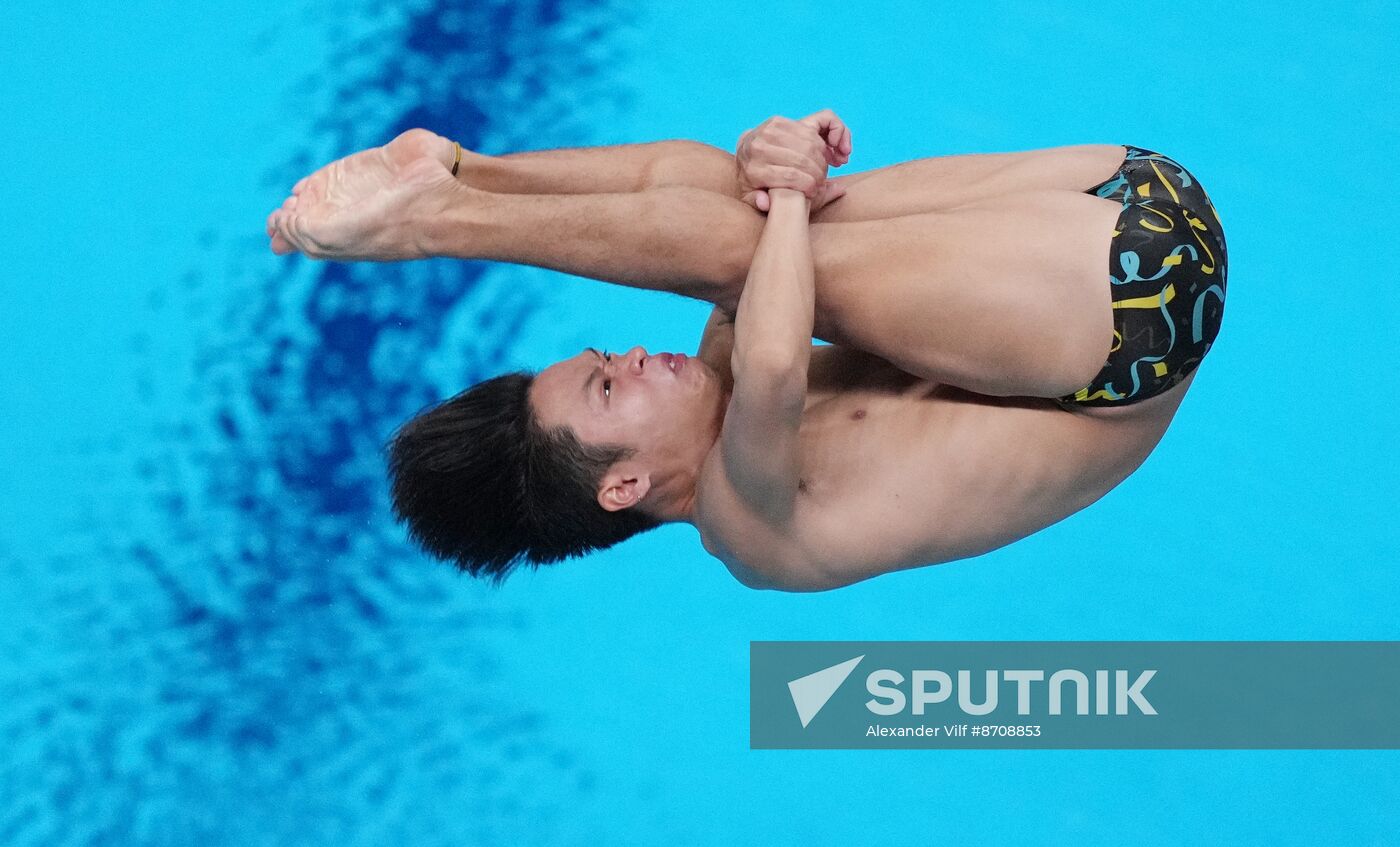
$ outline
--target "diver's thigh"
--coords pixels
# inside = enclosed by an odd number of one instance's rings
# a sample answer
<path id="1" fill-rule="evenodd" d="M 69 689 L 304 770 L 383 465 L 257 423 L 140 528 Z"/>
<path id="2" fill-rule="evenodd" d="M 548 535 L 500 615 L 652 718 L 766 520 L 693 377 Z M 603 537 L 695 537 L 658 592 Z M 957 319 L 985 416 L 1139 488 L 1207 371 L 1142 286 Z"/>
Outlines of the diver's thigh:
<path id="1" fill-rule="evenodd" d="M 845 196 L 815 212 L 813 222 L 847 222 L 889 218 L 956 207 L 1002 195 L 1052 189 L 1084 191 L 1115 175 L 1125 159 L 1126 148 L 1118 144 L 1085 144 L 1007 153 L 988 153 L 923 158 L 865 172 L 835 178 L 847 188 Z"/>
<path id="2" fill-rule="evenodd" d="M 1087 384 L 1104 364 L 1113 336 L 1108 270 L 1111 241 L 1122 204 L 1074 191 L 1051 189 L 988 198 L 953 208 L 874 221 L 813 225 L 813 247 L 817 278 L 817 326 L 820 337 L 875 353 L 915 375 L 986 394 L 1056 397 Z"/>

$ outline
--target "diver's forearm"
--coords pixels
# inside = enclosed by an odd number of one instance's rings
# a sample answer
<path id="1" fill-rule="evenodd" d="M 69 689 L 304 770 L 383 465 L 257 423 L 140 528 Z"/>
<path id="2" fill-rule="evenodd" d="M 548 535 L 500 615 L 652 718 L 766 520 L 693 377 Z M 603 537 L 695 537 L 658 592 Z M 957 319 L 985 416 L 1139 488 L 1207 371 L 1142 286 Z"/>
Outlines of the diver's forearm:
<path id="1" fill-rule="evenodd" d="M 809 200 L 798 191 L 775 188 L 771 192 L 772 206 L 752 261 L 735 319 L 733 358 L 733 370 L 737 376 L 754 363 L 792 373 L 792 384 L 804 393 L 813 331 L 815 301 L 814 268 L 809 229 Z"/>
<path id="2" fill-rule="evenodd" d="M 689 140 L 668 140 L 648 143 L 522 152 L 493 156 L 465 151 L 458 177 L 474 188 L 498 194 L 595 194 L 635 192 L 662 186 L 689 186 L 735 198 L 739 196 L 734 157 L 719 148 Z"/>

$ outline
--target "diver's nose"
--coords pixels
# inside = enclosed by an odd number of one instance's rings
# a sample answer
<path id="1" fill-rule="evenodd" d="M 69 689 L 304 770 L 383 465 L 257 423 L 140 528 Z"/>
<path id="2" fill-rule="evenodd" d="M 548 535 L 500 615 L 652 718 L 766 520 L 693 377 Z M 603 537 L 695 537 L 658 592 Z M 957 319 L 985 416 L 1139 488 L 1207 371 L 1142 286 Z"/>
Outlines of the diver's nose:
<path id="1" fill-rule="evenodd" d="M 642 373 L 644 367 L 643 360 L 647 358 L 646 350 L 641 346 L 637 346 L 628 351 L 627 356 L 627 360 L 628 368 L 631 373 L 638 374 Z"/>

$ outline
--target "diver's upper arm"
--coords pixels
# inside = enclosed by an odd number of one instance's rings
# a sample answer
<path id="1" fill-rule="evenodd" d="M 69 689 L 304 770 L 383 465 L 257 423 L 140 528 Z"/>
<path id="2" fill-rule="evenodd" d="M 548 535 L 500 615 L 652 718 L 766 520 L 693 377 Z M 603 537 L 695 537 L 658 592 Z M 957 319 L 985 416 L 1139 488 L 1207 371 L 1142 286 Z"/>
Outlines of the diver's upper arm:
<path id="1" fill-rule="evenodd" d="M 749 362 L 742 377 L 737 381 L 721 433 L 720 448 L 726 478 L 744 504 L 771 525 L 784 525 L 790 519 L 796 496 L 799 474 L 798 432 L 805 398 L 805 374 L 779 362 L 765 363 Z"/>
<path id="2" fill-rule="evenodd" d="M 814 313 L 814 273 L 808 224 L 808 200 L 798 192 L 774 188 L 771 207 L 737 307 L 731 358 L 733 388 L 719 443 L 726 476 L 747 507 L 774 527 L 785 527 L 791 519 L 797 491 L 799 463 L 798 434 L 805 403 Z"/>
<path id="3" fill-rule="evenodd" d="M 719 306 L 714 306 L 704 328 L 696 356 L 719 375 L 723 384 L 732 383 L 731 357 L 734 344 L 734 316 Z"/>

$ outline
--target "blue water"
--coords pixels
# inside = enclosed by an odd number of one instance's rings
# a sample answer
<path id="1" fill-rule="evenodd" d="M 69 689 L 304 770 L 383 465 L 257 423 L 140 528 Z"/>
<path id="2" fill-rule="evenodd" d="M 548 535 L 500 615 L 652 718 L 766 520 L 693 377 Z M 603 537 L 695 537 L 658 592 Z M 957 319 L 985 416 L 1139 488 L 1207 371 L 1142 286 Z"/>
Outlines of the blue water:
<path id="1" fill-rule="evenodd" d="M 1386 752 L 749 752 L 746 650 L 757 639 L 1396 639 L 1400 586 L 1393 360 L 1397 194 L 1389 187 L 1400 131 L 1390 51 L 1400 31 L 1390 5 L 1359 5 L 1293 18 L 1261 4 L 1006 5 L 545 2 L 241 3 L 206 9 L 159 1 L 49 7 L 23 0 L 6 8 L 0 82 L 5 160 L 0 456 L 0 845 L 279 844 L 920 843 L 1400 843 L 1400 757 Z M 593 558 L 518 577 L 495 592 L 421 559 L 387 518 L 378 445 L 422 403 L 507 367 L 539 367 L 584 345 L 693 348 L 707 310 L 695 303 L 530 270 L 464 263 L 340 266 L 268 254 L 261 222 L 296 177 L 324 161 L 424 124 L 487 152 L 688 136 L 723 146 L 770 113 L 798 116 L 827 105 L 854 127 L 853 170 L 923 156 L 1097 142 L 1141 145 L 1178 158 L 1207 184 L 1230 236 L 1232 289 L 1223 332 L 1165 440 L 1140 471 L 1097 505 L 1025 541 L 972 561 L 889 576 L 821 596 L 748 592 L 702 552 L 690 528 L 665 528 Z"/>

